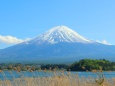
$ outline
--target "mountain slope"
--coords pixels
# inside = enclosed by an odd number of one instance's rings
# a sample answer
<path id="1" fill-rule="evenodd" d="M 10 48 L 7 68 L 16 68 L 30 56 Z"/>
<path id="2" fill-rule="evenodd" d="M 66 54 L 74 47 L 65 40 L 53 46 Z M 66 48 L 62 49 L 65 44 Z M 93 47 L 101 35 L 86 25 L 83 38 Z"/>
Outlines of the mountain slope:
<path id="1" fill-rule="evenodd" d="M 20 62 L 30 61 L 30 62 L 34 61 L 38 62 L 42 62 L 47 63 L 45 62 L 56 63 L 62 63 L 73 62 L 77 60 L 85 58 L 89 58 L 102 59 L 115 60 L 115 46 L 110 45 L 106 45 L 102 44 L 89 40 L 84 37 L 79 35 L 79 34 L 74 31 L 70 29 L 65 26 L 59 26 L 51 29 L 45 33 L 29 41 L 24 42 L 14 46 L 4 49 L 0 50 L 0 56 L 1 62 L 7 62 L 11 61 Z"/>

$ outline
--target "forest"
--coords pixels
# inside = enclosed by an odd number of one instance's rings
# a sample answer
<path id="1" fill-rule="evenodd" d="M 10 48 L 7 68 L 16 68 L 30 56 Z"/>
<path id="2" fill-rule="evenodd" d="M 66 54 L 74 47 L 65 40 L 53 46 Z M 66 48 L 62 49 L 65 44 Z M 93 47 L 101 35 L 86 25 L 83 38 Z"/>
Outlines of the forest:
<path id="1" fill-rule="evenodd" d="M 59 70 L 72 71 L 89 71 L 96 70 L 111 71 L 115 71 L 115 62 L 111 62 L 107 60 L 103 59 L 96 60 L 94 59 L 82 59 L 82 60 L 74 62 L 75 63 L 69 64 L 41 64 L 33 63 L 35 64 L 29 63 L 31 64 L 13 63 L 1 63 L 0 66 L 0 70 L 17 70 L 17 69 L 21 71 L 25 71 L 30 70 L 34 71 L 37 70 L 53 70 L 51 71 L 55 70 Z"/>
<path id="2" fill-rule="evenodd" d="M 110 71 L 115 71 L 115 62 L 111 62 L 107 60 L 103 59 L 98 60 L 90 59 L 83 59 L 78 62 L 76 62 L 70 65 L 67 70 L 76 71 L 88 71 L 97 70 Z"/>

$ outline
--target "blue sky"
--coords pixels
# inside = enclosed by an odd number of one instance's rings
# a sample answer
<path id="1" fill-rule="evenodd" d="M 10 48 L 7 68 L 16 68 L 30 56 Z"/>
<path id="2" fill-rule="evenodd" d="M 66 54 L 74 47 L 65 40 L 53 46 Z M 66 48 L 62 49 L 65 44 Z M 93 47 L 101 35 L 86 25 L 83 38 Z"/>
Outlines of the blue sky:
<path id="1" fill-rule="evenodd" d="M 38 36 L 38 35 L 43 33 L 53 27 L 57 26 L 64 25 L 74 30 L 80 34 L 80 35 L 84 36 L 89 39 L 97 41 L 95 40 L 97 40 L 101 42 L 107 42 L 111 44 L 115 45 L 115 0 L 0 0 L 0 49 L 5 48 L 12 45 L 19 43 L 17 42 L 21 42 L 24 40 Z"/>

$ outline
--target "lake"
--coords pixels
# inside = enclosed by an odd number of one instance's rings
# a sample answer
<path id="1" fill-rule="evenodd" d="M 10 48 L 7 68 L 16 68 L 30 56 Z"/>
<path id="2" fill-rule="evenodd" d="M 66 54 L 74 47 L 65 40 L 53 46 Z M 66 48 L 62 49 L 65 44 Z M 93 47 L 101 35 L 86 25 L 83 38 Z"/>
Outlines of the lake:
<path id="1" fill-rule="evenodd" d="M 37 71 L 32 72 L 26 71 L 16 72 L 18 71 L 5 71 L 0 73 L 0 78 L 1 80 L 10 79 L 10 80 L 15 78 L 28 77 L 49 77 L 59 75 L 63 75 L 61 74 L 63 73 L 59 71 L 55 72 L 51 72 Z M 95 77 L 93 78 L 97 77 L 96 73 L 88 72 L 70 72 L 70 74 L 74 74 L 72 75 L 76 74 L 74 75 L 78 74 L 79 77 Z M 107 78 L 115 78 L 115 72 L 103 72 L 104 77 Z M 69 74 L 67 73 L 69 72 L 64 71 L 66 72 L 63 72 L 65 75 Z"/>

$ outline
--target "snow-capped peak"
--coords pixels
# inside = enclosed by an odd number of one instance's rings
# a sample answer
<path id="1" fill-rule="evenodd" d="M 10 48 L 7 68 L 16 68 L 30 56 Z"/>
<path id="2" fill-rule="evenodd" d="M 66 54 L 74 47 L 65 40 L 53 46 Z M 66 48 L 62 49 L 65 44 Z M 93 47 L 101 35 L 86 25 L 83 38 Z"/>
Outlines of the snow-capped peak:
<path id="1" fill-rule="evenodd" d="M 40 43 L 41 42 L 48 42 L 52 44 L 62 42 L 73 42 L 88 43 L 92 43 L 92 41 L 87 39 L 80 35 L 76 32 L 65 26 L 59 26 L 55 27 L 51 29 L 45 33 L 39 36 L 32 40 L 34 42 Z"/>

